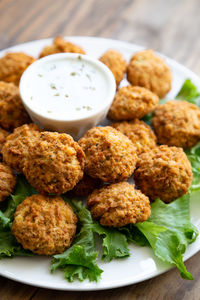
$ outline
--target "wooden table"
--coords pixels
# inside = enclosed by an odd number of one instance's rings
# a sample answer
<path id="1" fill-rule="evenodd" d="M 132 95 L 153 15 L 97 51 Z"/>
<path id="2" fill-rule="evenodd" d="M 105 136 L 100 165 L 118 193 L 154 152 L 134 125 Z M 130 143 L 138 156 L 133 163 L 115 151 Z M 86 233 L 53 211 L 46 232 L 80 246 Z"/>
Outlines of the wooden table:
<path id="1" fill-rule="evenodd" d="M 0 49 L 24 42 L 54 36 L 58 34 L 65 35 L 74 35 L 97 36 L 128 41 L 151 48 L 155 49 L 175 59 L 200 75 L 200 39 L 199 35 L 200 25 L 200 0 L 194 0 L 100 0 L 12 0 L 0 0 Z M 23 300 L 30 299 L 35 300 L 72 299 L 111 299 L 130 300 L 137 299 L 155 299 L 196 300 L 200 299 L 200 252 L 186 262 L 187 269 L 195 276 L 195 281 L 185 281 L 181 279 L 176 268 L 156 278 L 134 285 L 118 289 L 98 292 L 60 292 L 37 288 L 22 284 L 0 277 L 0 300 L 7 300 L 18 299 Z"/>

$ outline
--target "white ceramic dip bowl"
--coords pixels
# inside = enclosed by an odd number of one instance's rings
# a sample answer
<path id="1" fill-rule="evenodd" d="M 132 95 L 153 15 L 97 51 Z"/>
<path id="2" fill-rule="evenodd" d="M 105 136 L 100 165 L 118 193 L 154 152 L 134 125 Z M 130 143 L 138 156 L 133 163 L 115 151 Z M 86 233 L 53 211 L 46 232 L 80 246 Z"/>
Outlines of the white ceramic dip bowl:
<path id="1" fill-rule="evenodd" d="M 71 53 L 61 53 L 59 54 L 50 55 L 38 60 L 28 67 L 21 77 L 19 88 L 23 103 L 33 122 L 47 130 L 69 133 L 76 139 L 82 136 L 86 130 L 100 123 L 106 116 L 115 94 L 116 90 L 116 86 L 114 77 L 111 71 L 101 62 L 89 56 Z"/>

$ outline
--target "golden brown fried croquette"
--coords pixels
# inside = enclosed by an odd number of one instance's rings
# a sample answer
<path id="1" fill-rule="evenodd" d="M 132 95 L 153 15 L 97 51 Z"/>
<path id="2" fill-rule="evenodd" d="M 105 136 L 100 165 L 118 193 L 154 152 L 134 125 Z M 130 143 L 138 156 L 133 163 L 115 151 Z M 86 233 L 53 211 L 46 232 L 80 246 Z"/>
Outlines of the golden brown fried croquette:
<path id="1" fill-rule="evenodd" d="M 64 40 L 62 37 L 58 36 L 54 39 L 54 40 L 52 45 L 51 45 L 44 47 L 44 48 L 40 54 L 40 58 L 41 58 L 48 55 L 59 53 L 74 53 L 85 54 L 85 51 L 80 47 L 76 45 Z"/>
<path id="2" fill-rule="evenodd" d="M 196 105 L 189 103 L 185 101 L 179 101 L 175 100 L 173 101 L 169 101 L 166 103 L 157 107 L 154 113 L 153 120 L 153 125 L 159 144 L 166 144 L 170 146 L 175 146 L 185 148 L 189 148 L 195 145 L 200 139 L 200 109 Z"/>
<path id="3" fill-rule="evenodd" d="M 108 50 L 98 59 L 107 66 L 112 72 L 115 78 L 116 82 L 116 86 L 118 87 L 123 78 L 124 74 L 126 71 L 127 64 L 123 57 L 121 53 L 115 50 Z"/>
<path id="4" fill-rule="evenodd" d="M 80 197 L 87 196 L 95 189 L 101 186 L 101 181 L 97 178 L 93 178 L 85 174 L 84 175 L 84 176 L 76 185 L 73 189 L 68 192 L 68 195 L 71 197 Z"/>
<path id="5" fill-rule="evenodd" d="M 21 76 L 27 67 L 35 61 L 36 60 L 32 57 L 22 52 L 18 52 L 20 53 L 8 53 L 0 59 L 0 81 L 10 82 L 13 83 L 18 86 Z"/>
<path id="6" fill-rule="evenodd" d="M 156 147 L 156 137 L 154 133 L 150 127 L 144 122 L 140 120 L 136 119 L 131 121 L 126 121 L 114 123 L 110 125 L 121 132 L 125 135 L 131 140 L 135 147 L 137 152 L 137 155 L 140 155 L 141 153 L 148 152 L 150 148 L 151 149 L 155 147 Z"/>
<path id="7" fill-rule="evenodd" d="M 9 134 L 10 133 L 5 130 L 1 128 L 0 129 L 0 154 L 2 149 L 2 148 L 5 142 L 7 137 Z"/>
<path id="8" fill-rule="evenodd" d="M 14 84 L 1 81 L 0 82 L 0 126 L 7 130 L 13 130 L 13 129 L 26 123 L 30 123 L 30 119 L 22 103 L 19 93 L 19 89 Z"/>
<path id="9" fill-rule="evenodd" d="M 17 208 L 14 217 L 12 228 L 12 232 L 19 243 L 21 243 L 24 249 L 28 249 L 37 254 L 42 255 L 52 255 L 62 253 L 65 249 L 70 247 L 76 231 L 77 218 L 72 209 L 61 197 L 51 197 L 38 194 L 26 198 Z"/>
<path id="10" fill-rule="evenodd" d="M 134 87 L 130 85 L 120 88 L 116 94 L 112 104 L 108 113 L 108 118 L 119 121 L 122 120 L 131 120 L 137 118 L 141 118 L 147 114 L 153 111 L 158 104 L 159 100 L 158 96 L 157 95 L 146 89 L 141 87 Z"/>
<path id="11" fill-rule="evenodd" d="M 86 174 L 94 178 L 98 178 L 105 182 L 117 182 L 125 180 L 132 175 L 135 168 L 137 157 L 135 148 L 132 142 L 124 135 L 120 132 L 109 126 L 104 127 L 95 127 L 87 131 L 85 135 L 79 140 L 79 144 L 83 149 L 85 153 L 86 157 L 86 161 L 85 170 Z"/>
<path id="12" fill-rule="evenodd" d="M 79 145 L 73 139 L 69 134 L 60 134 L 56 132 L 43 132 L 31 147 L 29 147 L 29 157 L 25 161 L 23 171 L 29 183 L 39 192 L 43 194 L 55 194 L 60 195 L 70 190 L 82 179 L 85 160 L 85 156 L 83 151 Z"/>
<path id="13" fill-rule="evenodd" d="M 24 163 L 28 156 L 30 146 L 35 144 L 36 139 L 39 138 L 39 134 L 40 130 L 39 127 L 35 124 L 28 124 L 30 125 L 25 124 L 20 127 L 16 128 L 13 133 L 8 136 L 4 145 L 2 149 L 3 160 L 12 168 L 16 171 L 18 172 L 22 172 L 23 171 Z"/>
<path id="14" fill-rule="evenodd" d="M 14 188 L 16 184 L 16 177 L 11 168 L 5 164 L 4 163 L 0 163 L 0 202 L 2 201 L 13 192 Z"/>
<path id="15" fill-rule="evenodd" d="M 161 98 L 167 94 L 171 88 L 171 84 L 172 80 L 171 71 L 162 58 L 155 54 L 153 50 L 145 50 L 135 53 L 132 57 L 127 68 L 127 78 L 130 83 L 135 86 L 141 86 L 146 88 L 150 90 L 156 94 Z"/>
<path id="16" fill-rule="evenodd" d="M 139 160 L 137 164 L 137 168 L 134 175 L 134 179 L 137 187 L 146 195 L 152 200 L 159 198 L 167 203 L 172 201 L 178 198 L 187 193 L 188 189 L 192 182 L 193 176 L 191 165 L 187 157 L 182 148 L 172 147 L 168 147 L 167 145 L 163 145 L 153 149 L 148 152 L 141 155 Z"/>
<path id="17" fill-rule="evenodd" d="M 89 197 L 87 201 L 88 208 L 89 208 L 94 219 L 98 219 L 103 226 L 120 227 L 132 223 L 142 222 L 146 220 L 150 217 L 151 212 L 150 203 L 148 197 L 141 193 L 141 191 L 135 189 L 133 184 L 132 186 L 127 182 L 122 182 L 118 183 L 109 185 L 98 190 L 94 190 L 92 194 Z"/>

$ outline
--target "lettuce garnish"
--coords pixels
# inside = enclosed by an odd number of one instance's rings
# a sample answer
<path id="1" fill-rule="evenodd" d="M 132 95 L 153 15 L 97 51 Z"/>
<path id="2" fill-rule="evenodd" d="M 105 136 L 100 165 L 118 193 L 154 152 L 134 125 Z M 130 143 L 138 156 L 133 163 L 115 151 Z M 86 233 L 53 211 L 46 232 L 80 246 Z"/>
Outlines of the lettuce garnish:
<path id="1" fill-rule="evenodd" d="M 76 236 L 71 247 L 61 254 L 53 256 L 53 259 L 51 265 L 51 272 L 54 272 L 57 268 L 61 268 L 64 272 L 64 276 L 68 281 L 72 282 L 76 277 L 80 282 L 87 278 L 91 281 L 98 281 L 103 271 L 99 268 L 96 261 L 97 259 L 98 252 L 96 251 L 94 235 L 92 228 L 93 221 L 90 213 L 82 203 L 73 201 L 70 204 L 74 209 L 79 219 L 80 225 L 81 226 L 80 230 Z"/>
<path id="2" fill-rule="evenodd" d="M 77 215 L 79 219 L 80 225 L 79 223 L 80 229 L 73 242 L 73 245 L 63 253 L 58 255 L 54 255 L 52 260 L 51 271 L 54 272 L 57 268 L 61 268 L 64 272 L 64 276 L 68 281 L 72 282 L 76 278 L 82 281 L 87 278 L 91 281 L 98 281 L 103 271 L 99 268 L 96 261 L 98 253 L 96 249 L 95 238 L 95 233 L 99 234 L 100 236 L 103 235 L 103 251 L 102 258 L 108 261 L 112 260 L 113 258 L 117 258 L 124 257 L 129 255 L 128 245 L 127 241 L 126 236 L 116 230 L 103 227 L 95 221 L 92 218 L 90 213 L 82 203 L 75 200 L 69 201 L 71 200 L 64 198 L 73 208 Z"/>
<path id="3" fill-rule="evenodd" d="M 193 147 L 189 149 L 185 150 L 185 152 L 187 156 L 190 161 L 192 167 L 193 175 L 193 181 L 191 187 L 190 186 L 191 191 L 196 191 L 200 190 L 200 143 L 199 143 Z"/>
<path id="4" fill-rule="evenodd" d="M 183 254 L 185 253 L 187 246 L 195 241 L 198 235 L 198 231 L 195 227 L 190 220 L 190 195 L 189 193 L 183 196 L 169 204 L 166 204 L 160 200 L 156 200 L 151 206 L 152 211 L 151 216 L 146 222 L 136 224 L 135 226 L 142 232 L 148 241 L 157 257 L 166 262 L 176 265 L 179 271 L 181 276 L 186 279 L 193 279 L 192 275 L 187 271 L 185 266 L 183 262 Z"/>
<path id="5" fill-rule="evenodd" d="M 200 93 L 197 89 L 195 85 L 192 83 L 190 79 L 186 79 L 179 92 L 176 97 L 177 100 L 184 100 L 194 104 L 198 106 L 200 106 Z"/>
<path id="6" fill-rule="evenodd" d="M 18 176 L 18 178 L 17 185 L 15 190 L 15 194 L 10 196 L 8 199 L 8 204 L 6 209 L 4 208 L 3 207 L 1 211 L 0 209 L 0 259 L 5 257 L 22 256 L 31 256 L 33 255 L 30 251 L 26 250 L 24 250 L 22 246 L 17 241 L 11 232 L 11 228 L 14 215 L 14 213 L 18 205 L 27 197 L 36 192 L 35 191 L 32 187 L 31 187 L 23 176 Z M 4 203 L 1 204 L 4 205 Z"/>

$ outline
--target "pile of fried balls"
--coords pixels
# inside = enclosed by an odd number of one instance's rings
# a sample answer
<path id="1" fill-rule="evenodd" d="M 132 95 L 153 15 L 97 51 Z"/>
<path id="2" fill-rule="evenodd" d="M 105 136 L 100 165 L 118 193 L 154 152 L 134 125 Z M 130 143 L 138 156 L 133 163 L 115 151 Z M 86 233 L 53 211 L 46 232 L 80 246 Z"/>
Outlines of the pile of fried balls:
<path id="1" fill-rule="evenodd" d="M 93 218 L 99 221 L 103 226 L 118 227 L 145 221 L 150 217 L 151 211 L 150 202 L 158 198 L 168 203 L 187 193 L 193 178 L 191 165 L 183 149 L 193 147 L 200 139 L 200 109 L 193 104 L 183 101 L 171 100 L 159 106 L 159 100 L 164 97 L 170 91 L 172 80 L 171 72 L 165 61 L 152 50 L 146 50 L 135 53 L 128 63 L 118 51 L 110 49 L 99 58 L 112 72 L 116 80 L 117 89 L 116 94 L 107 116 L 110 121 L 109 126 L 91 128 L 76 142 L 69 134 L 45 131 L 32 123 L 21 101 L 18 86 L 21 75 L 24 71 L 36 59 L 24 53 L 7 53 L 0 60 L 0 201 L 7 201 L 7 197 L 13 193 L 16 185 L 16 173 L 22 173 L 30 184 L 39 193 L 26 198 L 17 208 L 12 227 L 12 232 L 24 249 L 28 249 L 39 255 L 50 255 L 61 253 L 70 246 L 76 233 L 77 217 L 70 206 L 63 199 L 61 195 L 65 194 L 71 197 L 87 197 L 87 206 L 91 213 Z M 82 48 L 67 41 L 60 37 L 56 37 L 51 45 L 45 47 L 40 53 L 39 58 L 56 53 L 69 52 L 86 54 Z M 153 129 L 140 119 L 153 112 Z M 120 87 L 120 83 L 126 77 L 130 85 Z M 133 175 L 135 184 L 129 184 L 127 180 Z"/>

